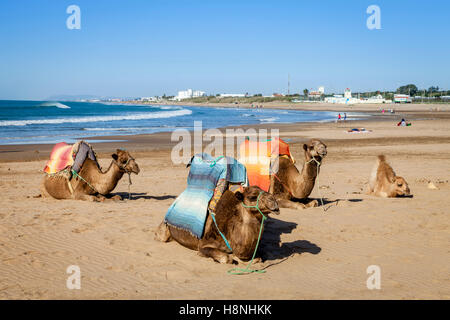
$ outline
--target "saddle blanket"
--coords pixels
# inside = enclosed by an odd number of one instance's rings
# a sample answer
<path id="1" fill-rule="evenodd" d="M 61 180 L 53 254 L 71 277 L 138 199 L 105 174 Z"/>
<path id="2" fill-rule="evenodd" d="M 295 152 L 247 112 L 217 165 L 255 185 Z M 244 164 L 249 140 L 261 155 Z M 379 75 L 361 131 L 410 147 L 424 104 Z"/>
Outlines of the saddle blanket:
<path id="1" fill-rule="evenodd" d="M 270 184 L 270 171 L 272 159 L 284 155 L 290 157 L 295 164 L 295 161 L 289 150 L 289 145 L 281 139 L 277 138 L 275 138 L 262 142 L 254 141 L 247 139 L 240 145 L 240 156 L 239 161 L 246 166 L 250 186 L 257 186 L 268 193 Z"/>
<path id="2" fill-rule="evenodd" d="M 47 163 L 43 171 L 48 174 L 54 174 L 66 169 L 70 167 L 78 173 L 80 170 L 82 165 L 86 159 L 88 157 L 99 165 L 97 161 L 97 157 L 92 147 L 87 142 L 83 141 L 79 141 L 73 145 L 69 145 L 64 142 L 59 143 L 54 146 L 50 155 L 50 159 Z"/>
<path id="3" fill-rule="evenodd" d="M 187 188 L 180 194 L 169 208 L 164 220 L 166 224 L 181 229 L 186 230 L 199 239 L 202 237 L 208 212 L 208 206 L 216 190 L 216 195 L 213 203 L 217 203 L 218 199 L 224 190 L 225 186 L 224 182 L 237 183 L 246 186 L 248 184 L 246 168 L 234 158 L 228 157 L 219 157 L 215 159 L 210 155 L 206 153 L 202 153 L 194 156 L 188 165 L 190 169 L 187 181 Z M 214 211 L 214 206 L 210 206 L 209 209 Z"/>

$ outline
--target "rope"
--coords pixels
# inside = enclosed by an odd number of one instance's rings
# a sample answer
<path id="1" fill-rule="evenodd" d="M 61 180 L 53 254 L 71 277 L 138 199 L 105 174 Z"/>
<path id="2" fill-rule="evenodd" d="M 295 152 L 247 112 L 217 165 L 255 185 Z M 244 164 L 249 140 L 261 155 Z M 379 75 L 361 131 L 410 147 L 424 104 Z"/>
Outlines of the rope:
<path id="1" fill-rule="evenodd" d="M 216 165 L 217 161 L 218 161 L 223 158 L 224 158 L 224 156 L 220 156 L 218 157 L 214 160 L 213 161 L 210 166 L 210 167 L 214 167 Z"/>
<path id="2" fill-rule="evenodd" d="M 257 242 L 252 258 L 250 262 L 245 269 L 239 268 L 235 268 L 228 270 L 227 274 L 236 275 L 243 275 L 253 273 L 264 273 L 267 271 L 263 270 L 250 269 L 250 265 L 251 266 L 256 255 L 257 250 L 258 248 L 262 233 L 264 223 L 267 218 L 261 211 L 259 208 L 259 201 L 261 194 L 262 196 L 263 191 L 261 191 L 258 196 L 257 201 L 255 206 L 246 206 L 246 205 L 242 203 L 243 208 L 256 208 L 262 216 L 262 220 L 261 222 L 259 234 Z"/>
<path id="3" fill-rule="evenodd" d="M 220 230 L 217 224 L 215 217 L 215 213 L 211 211 L 210 212 L 210 213 L 214 222 L 215 225 L 219 233 L 223 239 L 226 245 L 232 253 L 232 251 L 233 251 L 228 241 L 224 235 Z"/>
<path id="4" fill-rule="evenodd" d="M 325 210 L 323 199 L 323 197 L 320 190 L 319 174 L 319 170 L 321 165 L 321 162 L 320 162 L 313 157 L 312 158 L 312 159 L 305 163 L 307 164 L 313 161 L 315 161 L 317 165 L 317 175 L 316 173 L 317 185 L 318 193 L 320 198 L 321 204 L 321 206 L 324 212 L 326 212 L 327 211 L 329 207 L 326 209 Z"/>
<path id="5" fill-rule="evenodd" d="M 129 195 L 128 200 L 131 200 L 131 187 L 132 183 L 131 178 L 131 172 L 129 172 L 127 171 L 129 179 L 128 190 Z"/>
<path id="6" fill-rule="evenodd" d="M 76 171 L 72 169 L 71 171 L 73 175 L 77 178 L 79 178 L 87 184 L 91 189 L 97 193 L 99 193 L 92 185 L 76 172 Z"/>

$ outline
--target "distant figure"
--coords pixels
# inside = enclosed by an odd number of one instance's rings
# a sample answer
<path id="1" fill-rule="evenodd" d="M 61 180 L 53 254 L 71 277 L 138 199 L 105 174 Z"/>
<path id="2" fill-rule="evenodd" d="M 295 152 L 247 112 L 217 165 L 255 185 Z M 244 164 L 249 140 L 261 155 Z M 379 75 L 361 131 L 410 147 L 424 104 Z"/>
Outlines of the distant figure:
<path id="1" fill-rule="evenodd" d="M 347 118 L 347 114 L 345 113 L 344 113 L 344 120 L 345 122 Z"/>
<path id="2" fill-rule="evenodd" d="M 341 114 L 339 112 L 338 117 L 338 121 L 342 120 L 341 119 Z"/>
<path id="3" fill-rule="evenodd" d="M 385 109 L 382 109 L 382 114 L 386 113 L 385 112 Z"/>
<path id="4" fill-rule="evenodd" d="M 406 126 L 411 125 L 407 123 L 403 117 L 402 120 L 396 125 L 399 126 Z"/>

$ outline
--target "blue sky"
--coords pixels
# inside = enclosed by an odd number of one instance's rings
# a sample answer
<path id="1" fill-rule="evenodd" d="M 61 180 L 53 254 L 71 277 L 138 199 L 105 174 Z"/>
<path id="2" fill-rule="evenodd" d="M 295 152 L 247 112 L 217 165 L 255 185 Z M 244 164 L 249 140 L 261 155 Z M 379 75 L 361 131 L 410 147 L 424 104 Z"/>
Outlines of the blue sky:
<path id="1" fill-rule="evenodd" d="M 391 0 L 296 1 L 227 1 L 80 0 L 9 0 L 0 2 L 0 99 L 44 99 L 49 96 L 62 94 L 77 95 L 85 94 L 123 97 L 171 94 L 189 88 L 203 90 L 209 93 L 238 93 L 243 92 L 268 94 L 287 91 L 287 74 L 291 74 L 291 93 L 324 85 L 327 92 L 341 92 L 348 86 L 354 91 L 377 90 L 391 90 L 408 83 L 414 83 L 420 88 L 436 86 L 450 90 L 450 5 L 448 1 Z M 66 28 L 67 8 L 72 3 L 81 8 L 81 30 L 70 30 Z M 381 10 L 381 30 L 369 30 L 366 26 L 367 6 L 377 4 Z"/>

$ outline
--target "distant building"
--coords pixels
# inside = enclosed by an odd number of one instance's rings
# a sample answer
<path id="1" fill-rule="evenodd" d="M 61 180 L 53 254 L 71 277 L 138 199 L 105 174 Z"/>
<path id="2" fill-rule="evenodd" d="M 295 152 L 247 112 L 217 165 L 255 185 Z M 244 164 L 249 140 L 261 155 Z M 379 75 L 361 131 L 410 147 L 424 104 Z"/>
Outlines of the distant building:
<path id="1" fill-rule="evenodd" d="M 344 98 L 348 99 L 352 99 L 352 94 L 350 89 L 348 88 L 347 87 L 344 93 Z"/>
<path id="2" fill-rule="evenodd" d="M 179 101 L 185 99 L 200 97 L 205 96 L 206 94 L 205 92 L 196 90 L 189 89 L 187 90 L 178 92 L 177 96 L 174 97 L 174 100 L 178 100 Z"/>
<path id="3" fill-rule="evenodd" d="M 308 97 L 311 98 L 318 98 L 320 99 L 324 94 L 324 88 L 325 87 L 321 86 L 317 89 L 319 90 L 313 90 L 311 89 L 308 93 Z"/>
<path id="4" fill-rule="evenodd" d="M 147 102 L 155 102 L 159 100 L 158 97 L 142 97 L 138 99 L 140 100 L 138 101 Z"/>
<path id="5" fill-rule="evenodd" d="M 411 97 L 409 95 L 403 94 L 395 94 L 394 97 L 394 103 L 411 103 L 412 101 Z"/>
<path id="6" fill-rule="evenodd" d="M 326 97 L 325 100 L 326 103 L 341 104 L 379 104 L 390 103 L 393 101 L 384 99 L 381 95 L 377 95 L 369 98 L 354 98 L 353 99 L 351 90 L 348 88 L 346 88 L 343 95 L 335 95 L 332 97 Z"/>

